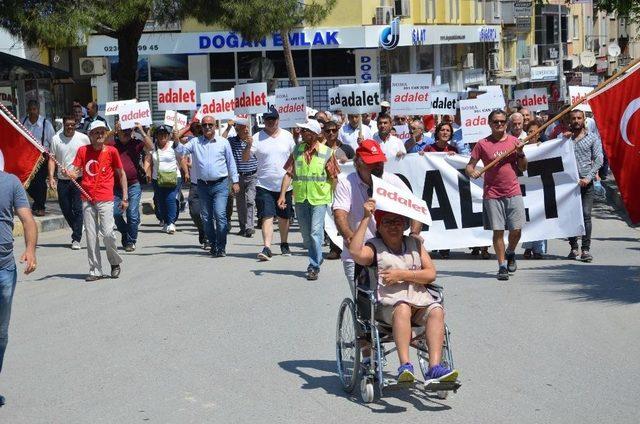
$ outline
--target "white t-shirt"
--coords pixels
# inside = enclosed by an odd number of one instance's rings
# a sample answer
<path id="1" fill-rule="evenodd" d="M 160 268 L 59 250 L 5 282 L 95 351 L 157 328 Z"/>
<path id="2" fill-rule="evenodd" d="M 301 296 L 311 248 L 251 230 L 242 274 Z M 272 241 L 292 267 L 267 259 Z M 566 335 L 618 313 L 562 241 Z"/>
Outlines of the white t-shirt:
<path id="1" fill-rule="evenodd" d="M 158 171 L 165 172 L 174 172 L 179 175 L 177 154 L 171 145 L 171 142 L 168 142 L 163 149 L 158 149 L 151 152 L 153 162 L 152 179 L 157 180 L 158 176 Z"/>
<path id="2" fill-rule="evenodd" d="M 91 144 L 88 136 L 80 132 L 75 131 L 72 137 L 66 137 L 63 132 L 56 133 L 52 138 L 50 144 L 50 151 L 58 162 L 61 164 L 64 169 L 69 170 L 72 168 L 72 164 L 76 156 L 79 147 Z M 69 178 L 62 173 L 62 169 L 58 166 L 57 173 L 58 180 L 68 180 Z"/>
<path id="3" fill-rule="evenodd" d="M 387 141 L 385 142 L 382 141 L 377 132 L 373 137 L 374 140 L 379 143 L 383 152 L 388 159 L 395 158 L 398 153 L 406 154 L 406 149 L 403 142 L 396 136 L 390 135 Z"/>
<path id="4" fill-rule="evenodd" d="M 270 137 L 267 133 L 262 130 L 254 134 L 251 152 L 256 157 L 258 162 L 256 176 L 257 181 L 256 185 L 270 191 L 276 192 L 280 192 L 282 181 L 285 174 L 284 166 L 296 146 L 292 135 L 288 130 L 280 129 L 275 137 Z M 288 190 L 292 190 L 290 186 Z"/>
<path id="5" fill-rule="evenodd" d="M 338 135 L 338 139 L 344 144 L 351 146 L 354 150 L 358 148 L 358 144 L 359 130 L 357 127 L 354 129 L 347 123 L 340 128 Z M 362 127 L 363 139 L 372 139 L 373 133 L 367 125 L 363 124 Z"/>

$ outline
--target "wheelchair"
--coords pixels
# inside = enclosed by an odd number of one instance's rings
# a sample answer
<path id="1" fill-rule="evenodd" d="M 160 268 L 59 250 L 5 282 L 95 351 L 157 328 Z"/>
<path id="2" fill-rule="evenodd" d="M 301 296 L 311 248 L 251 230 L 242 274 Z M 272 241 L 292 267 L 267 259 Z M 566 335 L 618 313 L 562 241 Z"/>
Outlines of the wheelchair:
<path id="1" fill-rule="evenodd" d="M 377 396 L 383 397 L 385 390 L 407 388 L 417 384 L 424 383 L 416 379 L 416 383 L 398 383 L 393 379 L 385 378 L 383 369 L 387 362 L 386 357 L 397 350 L 396 346 L 387 350 L 389 343 L 394 344 L 391 325 L 376 319 L 376 310 L 380 305 L 377 300 L 377 266 L 357 267 L 354 298 L 345 298 L 340 305 L 336 331 L 336 352 L 338 376 L 346 393 L 352 393 L 359 384 L 361 398 L 364 403 L 372 403 Z M 424 327 L 414 327 L 410 346 L 416 349 L 420 368 L 423 376 L 428 370 L 429 354 L 424 336 Z M 460 380 L 455 381 L 432 383 L 423 389 L 428 393 L 434 393 L 437 398 L 446 399 L 450 392 L 456 393 L 461 386 Z M 445 335 L 441 363 L 454 370 L 453 356 L 450 343 L 451 335 L 445 322 Z M 428 288 L 443 304 L 443 287 L 431 283 Z M 371 354 L 368 358 L 362 358 L 362 349 L 369 345 Z"/>

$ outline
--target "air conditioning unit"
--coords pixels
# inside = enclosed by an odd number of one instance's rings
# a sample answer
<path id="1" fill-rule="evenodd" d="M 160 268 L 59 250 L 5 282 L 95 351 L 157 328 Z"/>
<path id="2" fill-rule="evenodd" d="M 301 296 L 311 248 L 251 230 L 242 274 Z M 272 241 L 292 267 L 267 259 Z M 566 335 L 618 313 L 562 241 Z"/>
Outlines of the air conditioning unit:
<path id="1" fill-rule="evenodd" d="M 83 76 L 95 76 L 104 75 L 107 69 L 106 58 L 102 57 L 85 57 L 79 59 L 79 74 Z"/>
<path id="2" fill-rule="evenodd" d="M 468 52 L 464 58 L 463 64 L 463 68 L 467 69 L 474 68 L 474 53 L 470 53 L 472 52 L 469 53 Z"/>
<path id="3" fill-rule="evenodd" d="M 499 69 L 499 57 L 498 53 L 489 53 L 488 56 L 488 67 L 489 71 L 498 71 Z"/>
<path id="4" fill-rule="evenodd" d="M 394 17 L 394 6 L 380 6 L 376 8 L 376 25 L 389 25 Z"/>
<path id="5" fill-rule="evenodd" d="M 394 3 L 394 12 L 395 16 L 399 16 L 406 17 L 410 16 L 410 1 L 408 0 L 395 0 Z"/>
<path id="6" fill-rule="evenodd" d="M 533 66 L 537 66 L 539 61 L 538 56 L 538 45 L 533 45 L 531 46 L 530 51 L 530 65 Z"/>

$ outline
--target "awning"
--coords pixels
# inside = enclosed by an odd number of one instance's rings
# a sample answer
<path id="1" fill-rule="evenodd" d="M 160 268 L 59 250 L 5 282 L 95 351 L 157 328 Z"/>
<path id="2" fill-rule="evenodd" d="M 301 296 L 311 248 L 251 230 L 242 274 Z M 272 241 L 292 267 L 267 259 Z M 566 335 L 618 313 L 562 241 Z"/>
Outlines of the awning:
<path id="1" fill-rule="evenodd" d="M 70 73 L 65 71 L 15 56 L 5 53 L 0 52 L 0 80 L 35 79 L 51 79 L 66 83 L 73 83 L 72 77 Z"/>

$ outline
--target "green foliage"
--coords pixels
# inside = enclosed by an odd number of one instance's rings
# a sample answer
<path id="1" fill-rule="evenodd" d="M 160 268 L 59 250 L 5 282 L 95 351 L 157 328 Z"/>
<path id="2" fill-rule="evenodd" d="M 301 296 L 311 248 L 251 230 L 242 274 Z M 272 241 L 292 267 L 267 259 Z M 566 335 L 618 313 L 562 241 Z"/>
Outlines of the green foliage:
<path id="1" fill-rule="evenodd" d="M 608 13 L 616 12 L 619 17 L 624 17 L 636 22 L 640 21 L 640 1 L 636 0 L 594 0 L 594 9 L 606 11 Z"/>

